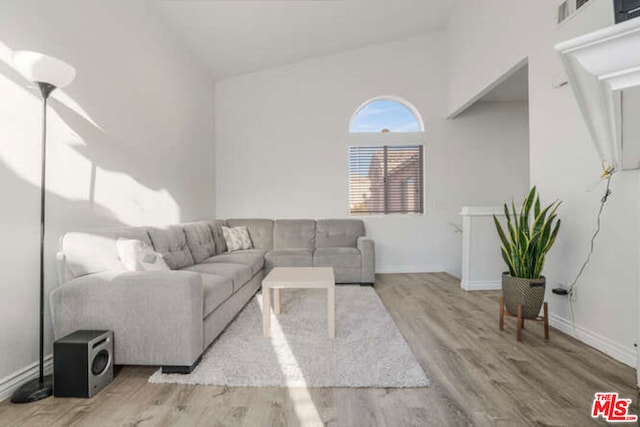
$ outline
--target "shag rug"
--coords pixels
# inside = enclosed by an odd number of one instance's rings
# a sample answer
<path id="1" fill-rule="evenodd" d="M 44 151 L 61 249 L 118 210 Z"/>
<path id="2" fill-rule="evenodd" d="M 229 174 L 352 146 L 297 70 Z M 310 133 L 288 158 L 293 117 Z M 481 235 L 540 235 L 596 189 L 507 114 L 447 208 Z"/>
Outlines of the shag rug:
<path id="1" fill-rule="evenodd" d="M 427 387 L 429 381 L 373 288 L 354 286 L 336 286 L 336 339 L 327 338 L 326 289 L 282 289 L 281 315 L 271 314 L 271 339 L 262 336 L 262 294 L 257 294 L 205 353 L 199 366 L 189 375 L 163 374 L 158 370 L 148 380 L 153 383 L 168 383 L 252 387 Z"/>

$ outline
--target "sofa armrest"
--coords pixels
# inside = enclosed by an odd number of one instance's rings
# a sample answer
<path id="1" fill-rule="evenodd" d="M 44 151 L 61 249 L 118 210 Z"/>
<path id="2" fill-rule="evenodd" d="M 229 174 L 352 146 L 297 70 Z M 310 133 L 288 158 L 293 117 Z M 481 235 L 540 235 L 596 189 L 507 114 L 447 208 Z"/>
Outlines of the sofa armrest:
<path id="1" fill-rule="evenodd" d="M 362 236 L 357 238 L 357 247 L 360 251 L 362 256 L 362 283 L 368 283 L 375 284 L 375 248 L 374 241 L 371 239 Z"/>
<path id="2" fill-rule="evenodd" d="M 115 364 L 126 364 L 190 366 L 199 358 L 203 351 L 203 289 L 201 276 L 194 272 L 164 271 L 131 272 L 111 271 L 83 276 L 70 281 L 52 291 L 50 298 L 55 339 L 79 329 L 97 330 L 106 329 L 114 331 Z"/>

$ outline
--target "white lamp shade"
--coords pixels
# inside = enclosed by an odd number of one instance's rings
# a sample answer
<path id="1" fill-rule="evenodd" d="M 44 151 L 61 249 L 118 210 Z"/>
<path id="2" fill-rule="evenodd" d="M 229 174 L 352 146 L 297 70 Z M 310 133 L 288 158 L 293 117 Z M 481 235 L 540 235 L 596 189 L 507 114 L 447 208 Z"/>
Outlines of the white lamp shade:
<path id="1" fill-rule="evenodd" d="M 56 58 L 36 52 L 28 51 L 17 51 L 13 53 L 12 60 L 15 69 L 23 75 L 24 77 L 33 82 L 47 83 L 59 88 L 65 87 L 73 81 L 75 77 L 75 69 L 65 62 Z"/>

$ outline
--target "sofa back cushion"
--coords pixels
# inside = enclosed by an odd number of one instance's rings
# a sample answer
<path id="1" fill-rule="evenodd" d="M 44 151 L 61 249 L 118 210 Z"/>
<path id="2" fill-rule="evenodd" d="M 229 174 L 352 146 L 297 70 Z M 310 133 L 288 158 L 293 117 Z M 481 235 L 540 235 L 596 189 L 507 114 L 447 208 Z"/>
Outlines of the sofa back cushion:
<path id="1" fill-rule="evenodd" d="M 316 230 L 316 248 L 332 247 L 336 248 L 341 247 L 350 247 L 355 248 L 357 245 L 357 238 L 365 235 L 365 229 L 363 221 L 358 219 L 328 219 L 317 221 Z"/>
<path id="2" fill-rule="evenodd" d="M 268 251 L 273 249 L 273 237 L 274 221 L 270 219 L 228 219 L 227 223 L 229 227 L 234 227 L 243 226 L 247 227 L 254 248 Z"/>
<path id="3" fill-rule="evenodd" d="M 118 256 L 117 247 L 117 239 L 126 239 L 139 240 L 151 245 L 151 241 L 146 227 L 121 227 L 81 232 L 69 232 L 62 237 L 60 242 L 61 250 L 64 254 L 65 271 L 70 272 L 73 277 L 78 277 L 89 274 L 114 270 L 126 270 Z"/>
<path id="4" fill-rule="evenodd" d="M 216 247 L 212 232 L 208 223 L 204 221 L 188 223 L 182 225 L 186 238 L 187 242 L 195 263 L 199 263 L 207 259 L 216 254 Z"/>
<path id="5" fill-rule="evenodd" d="M 274 225 L 273 242 L 273 248 L 276 249 L 294 248 L 315 249 L 316 220 L 282 220 L 276 220 Z"/>
<path id="6" fill-rule="evenodd" d="M 151 245 L 139 240 L 121 239 L 117 240 L 117 248 L 119 259 L 128 271 L 166 271 L 170 270 L 168 266 L 164 260 L 162 255 L 154 251 Z"/>
<path id="7" fill-rule="evenodd" d="M 229 226 L 225 220 L 209 220 L 206 221 L 210 228 L 215 243 L 215 247 L 216 255 L 227 251 L 226 241 L 225 241 L 222 230 L 221 226 Z"/>
<path id="8" fill-rule="evenodd" d="M 172 269 L 177 269 L 187 267 L 195 264 L 195 262 L 189 248 L 184 230 L 180 225 L 171 225 L 163 227 L 150 227 L 148 231 L 155 251 L 161 253 L 168 266 Z"/>

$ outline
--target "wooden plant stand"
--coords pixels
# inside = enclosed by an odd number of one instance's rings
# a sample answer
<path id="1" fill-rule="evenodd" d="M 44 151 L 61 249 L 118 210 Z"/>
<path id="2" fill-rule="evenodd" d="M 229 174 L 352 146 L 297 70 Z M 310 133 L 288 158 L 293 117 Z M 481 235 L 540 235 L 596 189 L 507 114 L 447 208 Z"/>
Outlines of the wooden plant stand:
<path id="1" fill-rule="evenodd" d="M 522 308 L 521 304 L 517 304 L 518 311 L 517 315 L 514 315 L 505 310 L 504 297 L 501 297 L 500 302 L 500 315 L 499 326 L 501 331 L 505 330 L 504 329 L 504 319 L 505 315 L 509 317 L 513 317 L 517 319 L 517 333 L 516 338 L 518 342 L 521 342 L 521 331 L 525 328 L 524 324 L 525 320 L 522 316 Z M 549 341 L 549 333 L 548 310 L 548 303 L 544 301 L 543 308 L 543 316 L 539 316 L 535 319 L 529 319 L 536 321 L 542 321 L 544 324 L 544 339 Z"/>

